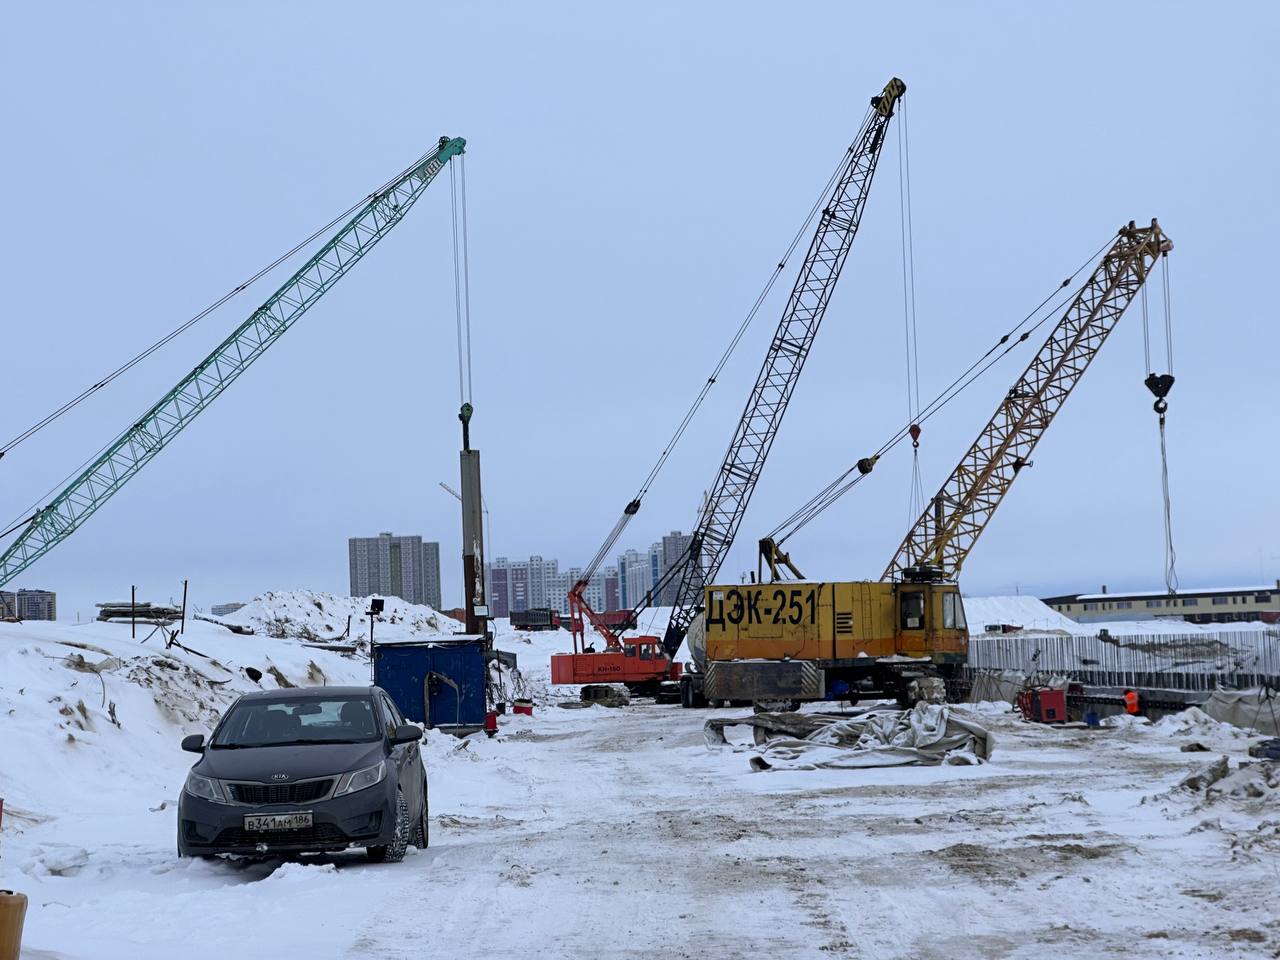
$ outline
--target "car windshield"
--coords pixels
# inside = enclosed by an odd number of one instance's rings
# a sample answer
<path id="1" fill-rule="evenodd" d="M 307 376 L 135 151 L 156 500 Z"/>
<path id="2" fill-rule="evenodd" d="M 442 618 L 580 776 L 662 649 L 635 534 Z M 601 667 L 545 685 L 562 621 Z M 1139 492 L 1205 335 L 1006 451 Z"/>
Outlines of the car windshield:
<path id="1" fill-rule="evenodd" d="M 242 701 L 234 706 L 214 736 L 211 744 L 212 748 L 231 748 L 313 743 L 350 743 L 375 741 L 380 734 L 374 713 L 372 698 L 364 697 L 272 701 L 260 700 Z"/>

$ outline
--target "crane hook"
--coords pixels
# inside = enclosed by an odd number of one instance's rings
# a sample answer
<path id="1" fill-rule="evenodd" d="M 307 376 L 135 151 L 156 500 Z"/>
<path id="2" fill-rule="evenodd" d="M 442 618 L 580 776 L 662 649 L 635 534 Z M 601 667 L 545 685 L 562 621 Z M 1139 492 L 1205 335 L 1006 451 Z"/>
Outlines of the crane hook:
<path id="1" fill-rule="evenodd" d="M 1172 374 L 1158 374 L 1152 373 L 1145 378 L 1144 383 L 1156 399 L 1153 405 L 1153 410 L 1159 415 L 1162 425 L 1168 408 L 1166 397 L 1176 380 Z"/>

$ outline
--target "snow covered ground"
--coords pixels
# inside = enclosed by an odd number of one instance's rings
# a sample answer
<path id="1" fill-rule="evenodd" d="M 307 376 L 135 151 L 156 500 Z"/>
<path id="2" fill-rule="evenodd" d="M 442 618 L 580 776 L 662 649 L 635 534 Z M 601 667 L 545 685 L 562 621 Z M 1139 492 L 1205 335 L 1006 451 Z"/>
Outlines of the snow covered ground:
<path id="1" fill-rule="evenodd" d="M 1244 771 L 1229 780 L 1239 796 L 1177 788 L 1184 776 L 1223 755 L 1238 767 L 1250 740 L 1243 732 L 1195 717 L 1095 730 L 1032 727 L 992 704 L 964 707 L 995 732 L 995 755 L 985 766 L 750 772 L 747 750 L 707 748 L 702 722 L 738 711 L 691 711 L 642 703 L 619 709 L 561 709 L 546 686 L 548 654 L 569 645 L 565 632 L 523 635 L 499 629 L 499 646 L 517 651 L 540 700 L 534 717 L 505 717 L 496 740 L 428 734 L 423 750 L 432 789 L 432 845 L 395 865 L 368 865 L 357 853 L 287 862 L 178 861 L 174 853 L 175 801 L 192 757 L 177 749 L 183 733 L 206 730 L 237 693 L 279 683 L 368 682 L 364 660 L 302 645 L 296 634 L 240 636 L 208 623 L 190 625 L 183 642 L 197 653 L 131 640 L 128 625 L 0 624 L 0 794 L 6 801 L 0 844 L 0 885 L 30 896 L 24 959 L 70 958 L 377 957 L 947 957 L 1257 957 L 1280 952 L 1275 896 L 1280 838 L 1280 792 Z M 292 594 L 240 615 L 241 623 L 338 617 L 342 604 Z M 431 632 L 425 613 L 377 629 Z M 1192 741 L 1209 752 L 1181 752 Z"/>

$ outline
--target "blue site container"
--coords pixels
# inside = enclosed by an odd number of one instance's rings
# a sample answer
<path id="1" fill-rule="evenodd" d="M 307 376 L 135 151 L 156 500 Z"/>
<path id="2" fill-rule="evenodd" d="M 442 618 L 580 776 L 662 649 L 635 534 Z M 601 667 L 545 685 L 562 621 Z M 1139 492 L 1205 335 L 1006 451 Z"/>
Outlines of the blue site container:
<path id="1" fill-rule="evenodd" d="M 374 662 L 375 683 L 388 692 L 407 719 L 452 732 L 469 732 L 483 727 L 486 710 L 486 671 L 484 638 L 467 635 L 455 639 L 426 642 L 376 643 Z"/>

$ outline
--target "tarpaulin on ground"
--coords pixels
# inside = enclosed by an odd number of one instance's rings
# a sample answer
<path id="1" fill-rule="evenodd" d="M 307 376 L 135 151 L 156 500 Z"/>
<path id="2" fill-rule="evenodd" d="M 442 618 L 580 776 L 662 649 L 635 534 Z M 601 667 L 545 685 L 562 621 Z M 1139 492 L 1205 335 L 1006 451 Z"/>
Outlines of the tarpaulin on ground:
<path id="1" fill-rule="evenodd" d="M 760 713 L 739 718 L 719 718 L 706 721 L 703 734 L 711 747 L 732 746 L 723 734 L 726 727 L 740 725 L 753 727 L 755 744 L 749 762 L 755 770 L 877 767 L 910 764 L 979 764 L 989 759 L 993 746 L 992 734 L 974 720 L 959 715 L 945 704 L 918 703 L 912 710 L 874 709 L 852 715 L 834 715 L 791 713 Z"/>
<path id="2" fill-rule="evenodd" d="M 1214 690 L 1199 708 L 1214 719 L 1272 736 L 1280 736 L 1280 727 L 1277 722 L 1280 717 L 1280 691 L 1265 687 L 1236 691 Z"/>
<path id="3" fill-rule="evenodd" d="M 1016 703 L 1017 694 L 1028 687 L 1028 673 L 1018 670 L 983 670 L 975 673 L 972 678 L 969 702 L 999 702 Z M 1040 677 L 1036 679 L 1035 685 L 1052 687 L 1056 689 L 1065 689 L 1069 683 L 1064 677 Z"/>

